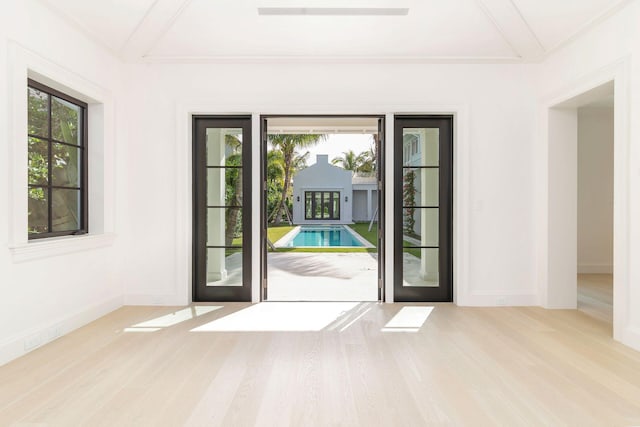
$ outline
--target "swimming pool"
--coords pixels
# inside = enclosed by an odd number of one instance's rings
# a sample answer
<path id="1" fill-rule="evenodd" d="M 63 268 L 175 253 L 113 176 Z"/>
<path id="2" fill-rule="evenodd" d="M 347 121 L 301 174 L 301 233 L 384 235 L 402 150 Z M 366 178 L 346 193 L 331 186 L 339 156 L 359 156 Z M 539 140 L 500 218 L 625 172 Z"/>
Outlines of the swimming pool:
<path id="1" fill-rule="evenodd" d="M 370 247 L 371 245 L 350 229 L 344 226 L 298 226 L 275 245 L 282 247 Z"/>

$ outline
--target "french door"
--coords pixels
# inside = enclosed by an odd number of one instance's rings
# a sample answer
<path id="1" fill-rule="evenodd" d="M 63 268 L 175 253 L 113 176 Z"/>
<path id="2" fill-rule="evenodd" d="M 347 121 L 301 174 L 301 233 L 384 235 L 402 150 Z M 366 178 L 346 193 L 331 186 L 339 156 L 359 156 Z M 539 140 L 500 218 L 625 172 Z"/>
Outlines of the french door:
<path id="1" fill-rule="evenodd" d="M 207 116 L 194 116 L 193 121 L 193 246 L 194 261 L 193 270 L 193 301 L 251 301 L 251 121 L 251 117 Z"/>
<path id="2" fill-rule="evenodd" d="M 394 301 L 452 301 L 453 293 L 452 225 L 453 201 L 453 118 L 449 116 L 395 116 L 394 137 L 394 210 L 395 214 L 394 296 Z"/>

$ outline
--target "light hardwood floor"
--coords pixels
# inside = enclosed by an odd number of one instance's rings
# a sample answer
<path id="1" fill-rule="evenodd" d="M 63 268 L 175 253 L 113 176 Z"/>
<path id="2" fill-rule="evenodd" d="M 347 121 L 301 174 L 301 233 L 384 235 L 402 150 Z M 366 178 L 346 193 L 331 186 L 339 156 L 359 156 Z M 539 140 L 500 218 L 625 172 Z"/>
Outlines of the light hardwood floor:
<path id="1" fill-rule="evenodd" d="M 613 314 L 613 276 L 610 274 L 578 274 L 578 310 L 588 315 L 601 320 L 609 324 L 612 330 Z"/>
<path id="2" fill-rule="evenodd" d="M 357 303 L 340 317 L 333 316 L 336 307 L 328 306 L 323 321 L 309 324 L 318 331 L 232 332 L 236 329 L 304 329 L 304 325 L 290 318 L 270 323 L 268 306 L 257 309 L 238 303 L 224 303 L 217 309 L 190 319 L 180 308 L 152 307 L 125 307 L 0 368 L 0 426 L 178 426 L 183 425 L 206 426 L 420 426 L 424 425 L 521 426 L 621 426 L 640 425 L 640 354 L 612 340 L 609 323 L 577 310 L 546 310 L 539 308 L 464 308 L 438 303 L 417 332 L 385 332 L 384 327 L 404 306 L 432 306 L 428 304 L 397 304 Z M 323 308 L 317 305 L 296 308 L 317 317 Z M 415 327 L 411 315 L 407 324 L 395 326 Z"/>

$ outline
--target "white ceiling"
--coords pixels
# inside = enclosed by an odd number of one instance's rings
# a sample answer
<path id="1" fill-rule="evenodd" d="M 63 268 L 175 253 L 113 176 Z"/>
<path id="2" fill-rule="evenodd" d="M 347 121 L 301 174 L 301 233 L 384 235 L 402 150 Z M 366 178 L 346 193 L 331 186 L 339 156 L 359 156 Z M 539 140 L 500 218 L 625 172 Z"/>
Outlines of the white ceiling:
<path id="1" fill-rule="evenodd" d="M 109 50 L 128 61 L 195 61 L 294 60 L 369 61 L 373 60 L 410 62 L 433 61 L 504 62 L 535 61 L 623 6 L 626 0 L 279 0 L 41 0 Z M 409 8 L 407 16 L 258 16 L 258 7 Z"/>

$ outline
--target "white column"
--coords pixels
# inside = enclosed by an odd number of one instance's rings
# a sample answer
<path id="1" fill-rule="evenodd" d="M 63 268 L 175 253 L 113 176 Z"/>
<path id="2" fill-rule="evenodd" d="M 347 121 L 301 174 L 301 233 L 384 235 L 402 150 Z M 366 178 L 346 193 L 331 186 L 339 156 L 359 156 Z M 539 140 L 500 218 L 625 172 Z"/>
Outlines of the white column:
<path id="1" fill-rule="evenodd" d="M 225 202 L 225 169 L 207 169 L 207 205 L 224 206 Z M 225 165 L 225 153 L 224 130 L 220 129 L 207 129 L 207 164 L 221 166 Z M 226 214 L 225 209 L 207 209 L 207 238 L 208 243 L 218 245 L 224 244 L 225 236 L 225 219 Z M 227 278 L 225 251 L 221 249 L 219 250 L 208 250 L 207 263 L 207 282 L 219 281 Z"/>
<path id="2" fill-rule="evenodd" d="M 437 246 L 438 242 L 439 226 L 439 217 L 436 210 L 428 209 L 420 209 L 420 224 L 421 246 Z M 426 281 L 438 283 L 439 279 L 439 272 L 438 251 L 427 249 L 421 249 L 421 255 L 420 278 Z M 427 165 L 430 150 L 427 148 L 439 143 L 439 134 L 438 129 L 423 129 L 420 134 L 419 147 L 421 158 L 420 165 Z M 419 206 L 428 206 L 433 205 L 434 200 L 429 200 L 429 194 L 434 191 L 434 183 L 427 182 L 427 176 L 426 169 L 421 169 L 416 172 L 420 175 L 419 184 L 420 199 Z"/>
<path id="3" fill-rule="evenodd" d="M 372 207 L 371 203 L 372 191 L 371 189 L 367 189 L 367 220 L 370 221 L 372 220 Z"/>

